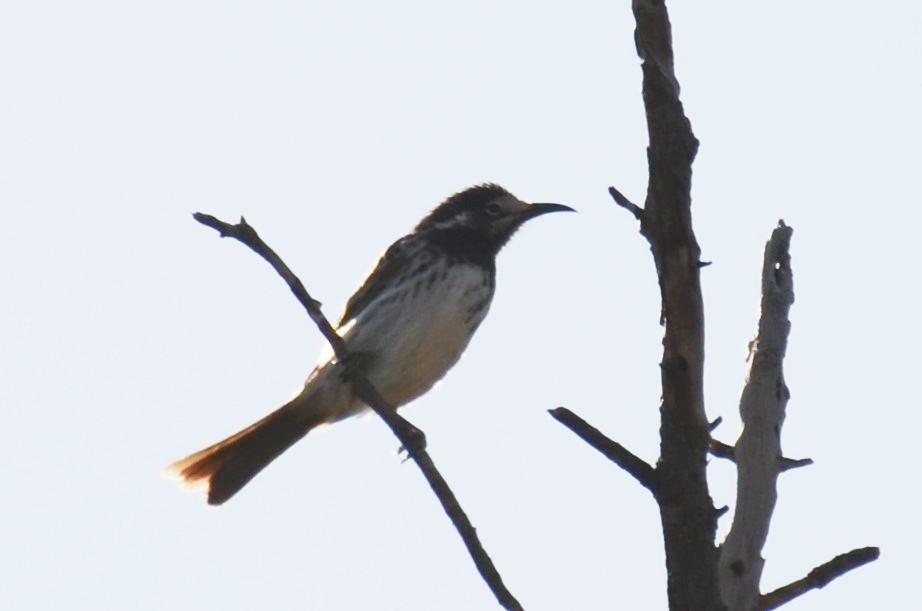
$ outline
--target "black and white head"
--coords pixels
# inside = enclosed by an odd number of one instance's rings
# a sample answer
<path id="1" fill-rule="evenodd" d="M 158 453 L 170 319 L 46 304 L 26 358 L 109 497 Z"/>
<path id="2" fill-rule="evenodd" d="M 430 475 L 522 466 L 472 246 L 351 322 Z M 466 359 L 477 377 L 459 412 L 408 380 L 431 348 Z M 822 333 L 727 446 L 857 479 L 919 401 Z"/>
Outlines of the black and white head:
<path id="1" fill-rule="evenodd" d="M 519 199 L 499 185 L 489 183 L 472 187 L 449 197 L 418 224 L 415 230 L 417 234 L 426 232 L 454 234 L 460 239 L 467 238 L 480 242 L 491 250 L 494 255 L 505 245 L 518 228 L 531 219 L 550 212 L 565 211 L 574 211 L 568 206 L 552 203 L 527 203 Z"/>

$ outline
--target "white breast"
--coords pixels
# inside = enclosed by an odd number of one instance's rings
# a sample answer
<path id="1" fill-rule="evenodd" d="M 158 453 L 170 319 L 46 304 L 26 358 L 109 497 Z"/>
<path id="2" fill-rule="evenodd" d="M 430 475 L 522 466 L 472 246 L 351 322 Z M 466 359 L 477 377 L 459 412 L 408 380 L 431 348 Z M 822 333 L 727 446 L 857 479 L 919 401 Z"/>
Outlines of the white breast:
<path id="1" fill-rule="evenodd" d="M 383 295 L 365 308 L 345 337 L 349 349 L 363 354 L 367 375 L 384 397 L 397 406 L 405 404 L 429 390 L 457 362 L 489 308 L 494 291 L 493 274 L 479 265 L 456 264 L 449 267 L 434 265 L 400 293 L 400 297 L 388 299 Z"/>

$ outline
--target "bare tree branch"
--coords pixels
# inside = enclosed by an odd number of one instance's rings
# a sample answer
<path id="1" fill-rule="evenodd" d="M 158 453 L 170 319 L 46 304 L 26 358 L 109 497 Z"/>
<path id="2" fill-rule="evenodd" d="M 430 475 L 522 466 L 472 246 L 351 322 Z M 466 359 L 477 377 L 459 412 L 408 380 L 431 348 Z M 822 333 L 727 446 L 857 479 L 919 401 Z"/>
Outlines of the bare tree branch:
<path id="1" fill-rule="evenodd" d="M 552 417 L 563 424 L 591 446 L 600 452 L 607 458 L 615 463 L 635 478 L 646 488 L 655 494 L 657 481 L 655 469 L 645 461 L 634 454 L 617 442 L 612 440 L 578 416 L 566 408 L 560 407 L 555 409 L 548 410 Z"/>
<path id="2" fill-rule="evenodd" d="M 505 586 L 500 575 L 480 542 L 475 529 L 445 480 L 439 472 L 425 449 L 425 437 L 422 432 L 397 413 L 395 408 L 388 403 L 365 377 L 357 366 L 349 372 L 349 379 L 357 396 L 377 413 L 392 430 L 408 454 L 417 464 L 460 535 L 482 577 L 503 607 L 512 610 L 521 610 L 522 606 Z M 337 359 L 344 363 L 355 363 L 344 342 L 320 310 L 320 302 L 311 297 L 299 279 L 273 250 L 261 240 L 254 229 L 241 217 L 239 224 L 231 225 L 209 215 L 196 212 L 195 220 L 218 231 L 222 237 L 231 237 L 243 243 L 267 261 L 283 279 L 332 347 Z"/>
<path id="3" fill-rule="evenodd" d="M 778 608 L 810 590 L 822 588 L 835 579 L 854 569 L 878 559 L 880 554 L 880 549 L 874 546 L 856 549 L 836 557 L 828 562 L 813 569 L 806 577 L 773 591 L 761 597 L 757 611 L 768 611 Z"/>
<path id="4" fill-rule="evenodd" d="M 691 219 L 691 168 L 698 145 L 679 98 L 679 84 L 675 74 L 670 24 L 664 0 L 631 0 L 636 21 L 635 40 L 643 71 L 643 96 L 649 134 L 648 161 L 650 173 L 646 200 L 642 209 L 613 187 L 608 191 L 618 205 L 632 213 L 640 222 L 640 232 L 651 245 L 663 302 L 659 321 L 665 326 L 662 363 L 661 448 L 653 491 L 659 504 L 665 540 L 670 610 L 752 611 L 761 600 L 758 587 L 763 565 L 761 556 L 776 498 L 775 480 L 781 471 L 813 463 L 810 459 L 790 460 L 781 454 L 780 431 L 788 395 L 781 368 L 789 326 L 787 317 L 793 295 L 788 249 L 791 231 L 781 223 L 767 246 L 763 274 L 763 304 L 758 339 L 753 350 L 751 375 L 740 402 L 745 431 L 734 447 L 710 438 L 720 419 L 708 424 L 703 401 L 703 303 L 699 270 L 710 263 L 702 262 Z M 708 491 L 706 473 L 707 453 L 735 461 L 739 472 L 737 509 L 731 531 L 721 551 L 714 547 L 717 519 L 726 509 L 715 510 Z M 629 470 L 632 455 L 615 443 L 612 459 Z M 599 439 L 595 444 L 612 447 Z M 650 478 L 634 476 L 642 483 Z"/>
<path id="5" fill-rule="evenodd" d="M 751 369 L 741 397 L 740 412 L 744 429 L 735 447 L 712 440 L 711 453 L 734 460 L 738 468 L 737 505 L 732 526 L 720 552 L 719 568 L 721 595 L 730 610 L 773 609 L 811 589 L 823 587 L 833 579 L 856 567 L 876 559 L 879 554 L 878 548 L 863 548 L 844 554 L 813 570 L 807 577 L 764 596 L 760 595 L 759 585 L 764 562 L 760 555 L 767 537 L 777 495 L 777 477 L 781 471 L 813 463 L 811 459 L 794 460 L 782 457 L 780 438 L 789 392 L 784 380 L 783 364 L 790 327 L 789 312 L 794 301 L 793 280 L 789 252 L 792 229 L 780 221 L 765 248 L 762 275 L 762 304 L 757 338 L 750 345 Z"/>
<path id="6" fill-rule="evenodd" d="M 636 22 L 635 43 L 642 62 L 643 84 L 642 89 L 649 136 L 648 161 L 650 175 L 640 229 L 651 245 L 660 286 L 662 303 L 661 320 L 665 326 L 661 371 L 662 389 L 660 458 L 656 469 L 658 481 L 657 494 L 664 534 L 670 609 L 716 611 L 724 609 L 719 594 L 717 574 L 717 550 L 714 544 L 718 514 L 710 497 L 706 474 L 710 430 L 705 411 L 703 388 L 704 338 L 703 300 L 700 282 L 700 251 L 691 222 L 691 194 L 692 164 L 699 146 L 679 98 L 679 86 L 674 69 L 671 29 L 664 0 L 633 0 L 632 5 Z"/>
<path id="7" fill-rule="evenodd" d="M 781 221 L 766 244 L 761 278 L 762 290 L 761 313 L 757 338 L 751 345 L 751 366 L 747 382 L 743 390 L 740 405 L 743 431 L 733 450 L 733 458 L 738 468 L 737 502 L 732 527 L 722 547 L 719 565 L 721 595 L 730 610 L 748 610 L 754 608 L 760 597 L 759 585 L 764 562 L 760 554 L 766 540 L 777 496 L 776 481 L 781 470 L 779 460 L 782 455 L 780 437 L 789 393 L 784 381 L 783 364 L 790 326 L 789 311 L 794 301 L 793 281 L 789 250 L 792 230 Z"/>
<path id="8" fill-rule="evenodd" d="M 734 447 L 730 445 L 715 439 L 711 439 L 710 443 L 709 452 L 712 456 L 729 460 L 735 463 Z"/>

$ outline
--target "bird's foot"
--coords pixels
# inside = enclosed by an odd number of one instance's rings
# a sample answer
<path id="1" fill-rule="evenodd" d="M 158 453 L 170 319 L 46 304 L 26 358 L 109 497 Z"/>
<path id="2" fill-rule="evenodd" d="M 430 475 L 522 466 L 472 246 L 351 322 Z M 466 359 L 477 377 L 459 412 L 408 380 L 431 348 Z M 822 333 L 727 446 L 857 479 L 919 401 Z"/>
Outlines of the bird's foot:
<path id="1" fill-rule="evenodd" d="M 400 416 L 395 414 L 397 417 L 399 436 L 403 443 L 398 449 L 398 455 L 406 453 L 403 462 L 412 458 L 417 454 L 425 450 L 427 443 L 425 433 L 407 420 Z"/>

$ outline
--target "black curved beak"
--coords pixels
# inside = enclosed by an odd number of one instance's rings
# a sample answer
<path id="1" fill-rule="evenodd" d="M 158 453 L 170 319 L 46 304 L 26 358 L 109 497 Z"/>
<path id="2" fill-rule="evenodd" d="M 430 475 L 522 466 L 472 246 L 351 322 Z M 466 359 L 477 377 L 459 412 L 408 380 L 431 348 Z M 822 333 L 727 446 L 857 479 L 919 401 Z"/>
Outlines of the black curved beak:
<path id="1" fill-rule="evenodd" d="M 547 213 L 556 212 L 565 212 L 563 211 L 577 212 L 572 208 L 563 204 L 551 203 L 533 203 L 526 208 L 523 215 L 527 220 Z"/>

